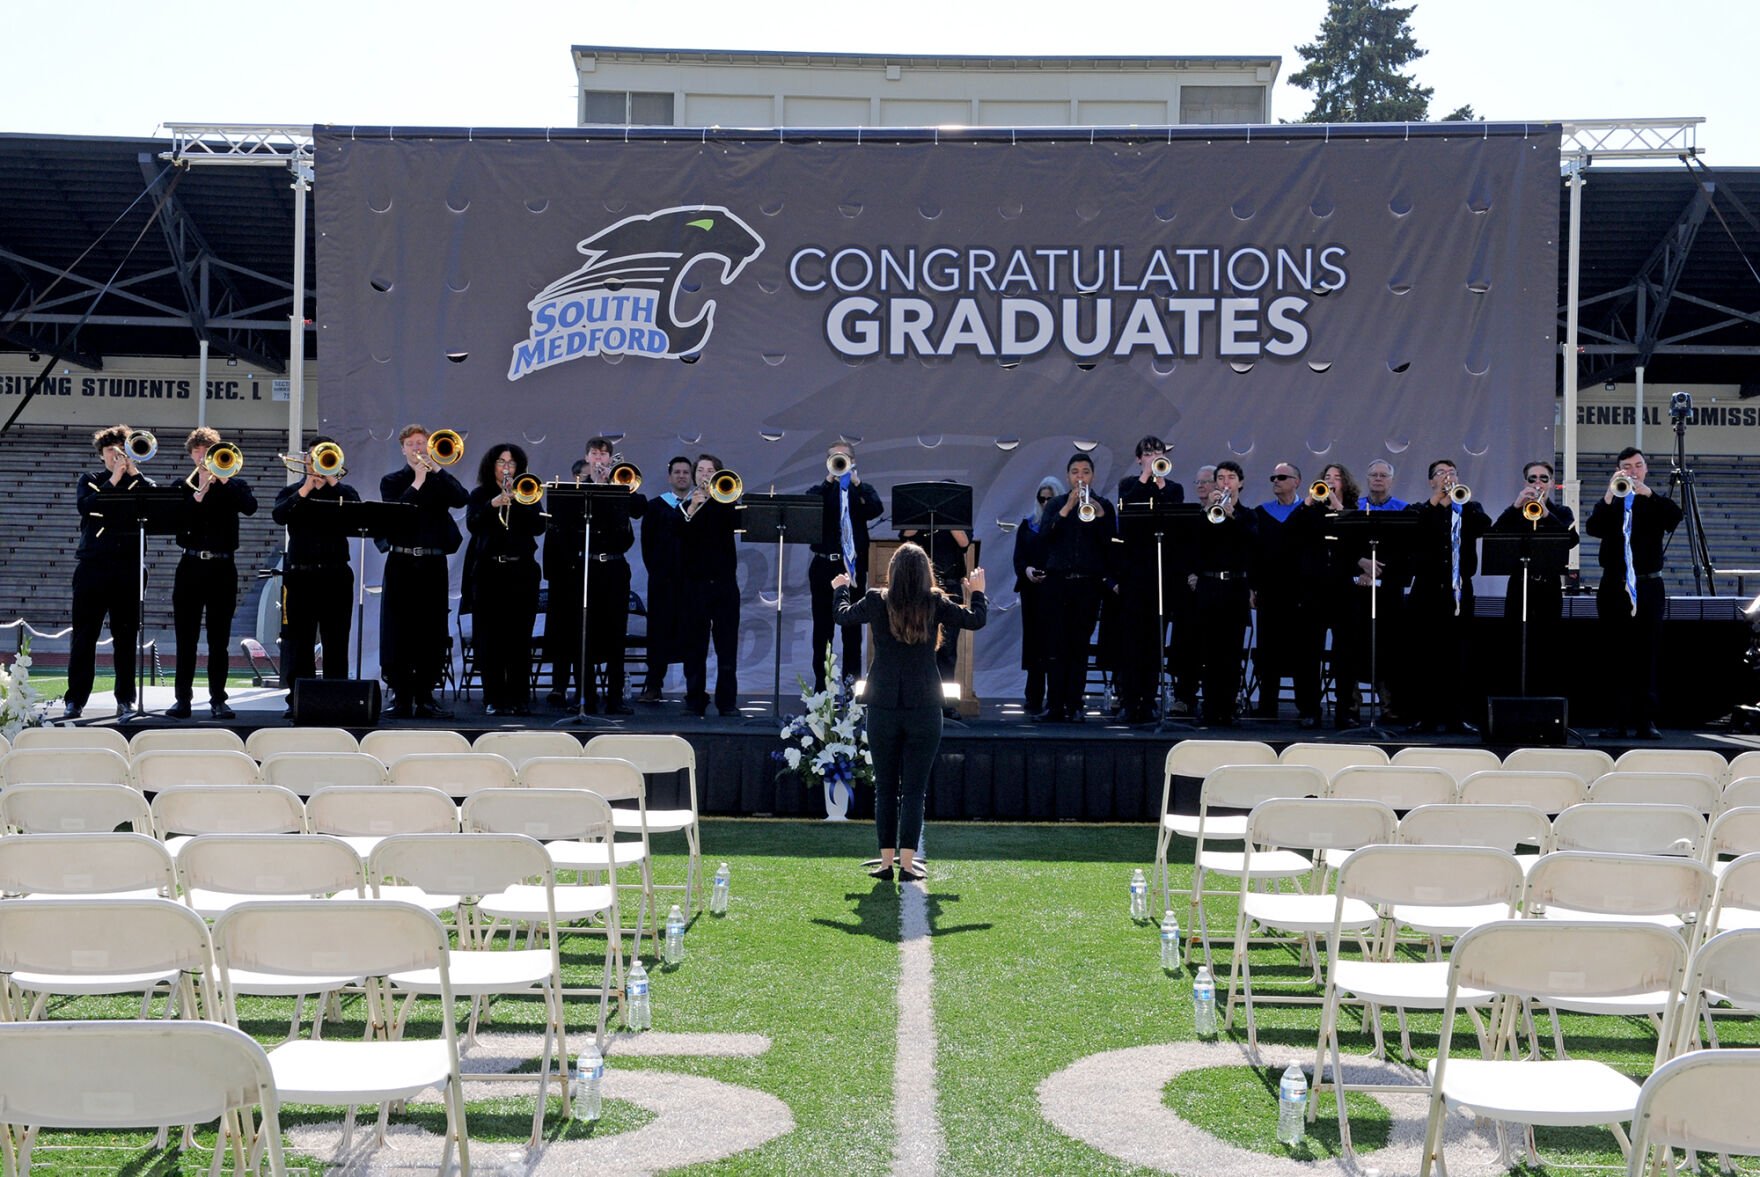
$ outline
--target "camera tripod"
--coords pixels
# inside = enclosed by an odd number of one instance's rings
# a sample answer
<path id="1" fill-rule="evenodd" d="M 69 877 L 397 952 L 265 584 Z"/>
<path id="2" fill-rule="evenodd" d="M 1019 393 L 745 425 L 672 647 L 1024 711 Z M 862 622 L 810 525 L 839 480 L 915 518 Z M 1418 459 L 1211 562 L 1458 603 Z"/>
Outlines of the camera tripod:
<path id="1" fill-rule="evenodd" d="M 1677 403 L 1670 406 L 1675 440 L 1669 478 L 1669 496 L 1681 508 L 1685 538 L 1691 563 L 1695 594 L 1716 596 L 1714 567 L 1702 523 L 1692 470 L 1687 466 L 1685 458 L 1685 434 L 1692 403 L 1688 400 L 1684 409 Z"/>

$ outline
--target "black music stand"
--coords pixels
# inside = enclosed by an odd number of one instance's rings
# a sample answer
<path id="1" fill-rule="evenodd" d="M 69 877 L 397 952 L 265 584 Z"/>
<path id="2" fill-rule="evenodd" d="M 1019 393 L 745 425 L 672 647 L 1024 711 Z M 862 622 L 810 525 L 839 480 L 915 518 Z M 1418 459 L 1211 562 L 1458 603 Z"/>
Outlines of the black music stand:
<path id="1" fill-rule="evenodd" d="M 1152 537 L 1155 546 L 1158 627 L 1156 644 L 1158 649 L 1157 690 L 1160 715 L 1155 731 L 1196 730 L 1196 725 L 1172 717 L 1172 682 L 1168 667 L 1167 648 L 1168 615 L 1165 546 L 1169 539 L 1188 547 L 1197 539 L 1199 523 L 1204 521 L 1204 508 L 1197 504 L 1134 501 L 1122 503 L 1119 514 L 1121 533 L 1130 544 L 1140 544 Z"/>
<path id="2" fill-rule="evenodd" d="M 1529 573 L 1558 576 L 1567 569 L 1569 553 L 1575 545 L 1575 537 L 1567 532 L 1552 531 L 1542 532 L 1532 525 L 1513 532 L 1490 532 L 1482 537 L 1480 569 L 1486 575 L 1520 576 L 1521 580 L 1520 653 L 1519 696 L 1528 696 L 1526 686 L 1529 619 Z"/>
<path id="3" fill-rule="evenodd" d="M 739 515 L 736 531 L 747 543 L 776 543 L 777 589 L 773 679 L 773 719 L 780 722 L 780 671 L 783 609 L 785 544 L 823 542 L 823 501 L 819 496 L 804 494 L 746 495 L 736 506 Z"/>
<path id="4" fill-rule="evenodd" d="M 146 535 L 175 535 L 187 525 L 187 505 L 181 484 L 164 487 L 148 485 L 103 495 L 104 512 L 93 516 L 120 521 L 118 525 L 137 529 L 137 624 L 136 645 L 137 715 L 146 713 L 145 700 L 146 668 L 144 654 L 146 547 Z"/>
<path id="5" fill-rule="evenodd" d="M 550 484 L 547 488 L 546 506 L 556 533 L 561 535 L 579 523 L 582 561 L 579 654 L 577 666 L 577 710 L 575 714 L 558 721 L 550 726 L 579 725 L 593 727 L 621 727 L 621 721 L 602 718 L 587 711 L 587 703 L 592 694 L 593 668 L 587 661 L 590 571 L 594 562 L 590 542 L 594 519 L 609 523 L 628 516 L 628 506 L 634 491 L 631 487 L 619 484 Z"/>
<path id="6" fill-rule="evenodd" d="M 410 513 L 417 509 L 414 503 L 388 501 L 309 499 L 308 502 L 324 510 L 319 527 L 332 533 L 356 538 L 355 578 L 356 582 L 356 613 L 353 637 L 355 645 L 354 680 L 363 678 L 365 596 L 365 548 L 367 539 L 390 540 L 401 534 L 410 520 Z"/>
<path id="7" fill-rule="evenodd" d="M 1417 515 L 1403 510 L 1365 510 L 1342 513 L 1331 523 L 1347 553 L 1366 551 L 1368 558 L 1386 568 L 1389 559 L 1395 560 L 1405 555 L 1417 525 Z M 1380 727 L 1381 701 L 1379 689 L 1378 653 L 1379 599 L 1382 577 L 1374 577 L 1370 586 L 1370 685 L 1373 699 L 1370 724 L 1348 730 L 1345 735 L 1366 734 L 1382 739 L 1391 739 L 1393 734 Z"/>

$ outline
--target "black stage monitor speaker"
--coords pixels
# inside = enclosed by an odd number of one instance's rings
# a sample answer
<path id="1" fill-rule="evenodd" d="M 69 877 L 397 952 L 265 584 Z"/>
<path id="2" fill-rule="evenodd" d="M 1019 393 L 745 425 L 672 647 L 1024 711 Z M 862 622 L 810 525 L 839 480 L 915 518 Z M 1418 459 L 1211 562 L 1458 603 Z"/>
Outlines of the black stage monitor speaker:
<path id="1" fill-rule="evenodd" d="M 293 724 L 337 727 L 373 727 L 379 722 L 382 703 L 380 683 L 370 680 L 303 678 L 296 682 L 289 697 L 289 707 Z"/>
<path id="2" fill-rule="evenodd" d="M 1562 697 L 1491 697 L 1488 701 L 1489 706 L 1488 743 L 1520 745 L 1562 745 L 1566 742 L 1567 722 L 1567 700 Z"/>

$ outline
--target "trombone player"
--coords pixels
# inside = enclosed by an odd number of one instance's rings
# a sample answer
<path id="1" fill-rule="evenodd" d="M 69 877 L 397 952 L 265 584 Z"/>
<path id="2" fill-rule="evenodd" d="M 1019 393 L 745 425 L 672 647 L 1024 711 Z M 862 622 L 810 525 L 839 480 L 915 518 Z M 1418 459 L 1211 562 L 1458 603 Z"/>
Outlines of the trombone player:
<path id="1" fill-rule="evenodd" d="M 742 481 L 713 454 L 700 454 L 694 466 L 695 486 L 684 508 L 686 523 L 680 530 L 682 575 L 685 594 L 683 660 L 686 683 L 685 707 L 698 718 L 706 714 L 708 702 L 706 667 L 708 651 L 712 640 L 718 667 L 713 699 L 720 716 L 737 716 L 737 662 L 740 607 L 735 536 L 737 515 L 734 505 L 743 491 Z"/>
<path id="2" fill-rule="evenodd" d="M 77 485 L 77 506 L 81 521 L 72 588 L 72 630 L 64 711 L 66 719 L 80 718 L 94 682 L 97 638 L 107 615 L 112 636 L 117 723 L 135 717 L 135 645 L 141 611 L 138 524 L 105 516 L 105 500 L 110 494 L 156 485 L 141 473 L 136 462 L 148 460 L 157 449 L 151 434 L 120 424 L 96 431 L 91 440 L 102 460 L 102 471 L 82 474 Z"/>
<path id="3" fill-rule="evenodd" d="M 282 457 L 291 470 L 304 472 L 302 480 L 287 484 L 277 493 L 270 517 L 287 530 L 287 547 L 282 566 L 282 679 L 290 687 L 316 674 L 316 649 L 320 639 L 326 652 L 324 678 L 348 678 L 347 654 L 352 623 L 354 587 L 347 536 L 334 530 L 328 507 L 318 508 L 314 504 L 361 501 L 358 490 L 343 483 L 342 451 L 330 437 L 315 436 L 304 453 Z"/>
<path id="4" fill-rule="evenodd" d="M 815 691 L 824 691 L 826 652 L 834 637 L 834 579 L 841 574 L 850 576 L 853 596 L 858 597 L 866 590 L 868 570 L 869 523 L 884 512 L 878 491 L 863 483 L 849 442 L 839 440 L 826 449 L 826 477 L 806 492 L 822 499 L 822 529 L 818 542 L 812 543 L 808 578 L 812 618 L 811 643 Z M 843 672 L 855 678 L 862 673 L 862 626 L 856 624 L 842 629 Z"/>
<path id="5" fill-rule="evenodd" d="M 463 441 L 455 431 L 445 429 L 433 434 L 420 424 L 408 424 L 399 433 L 402 466 L 381 478 L 380 496 L 383 501 L 410 503 L 416 508 L 399 535 L 379 542 L 386 554 L 381 610 L 380 654 L 381 674 L 391 689 L 392 699 L 386 714 L 393 718 L 445 718 L 451 716 L 434 695 L 442 679 L 447 650 L 449 610 L 449 574 L 447 558 L 462 546 L 462 535 L 451 511 L 468 505 L 470 494 L 446 468 L 463 457 Z"/>
<path id="6" fill-rule="evenodd" d="M 502 443 L 488 448 L 479 463 L 477 486 L 471 492 L 466 519 L 471 538 L 464 569 L 461 609 L 473 613 L 473 655 L 481 680 L 485 710 L 490 716 L 525 715 L 530 711 L 531 651 L 539 588 L 539 571 L 535 556 L 538 537 L 543 534 L 542 484 L 527 471 L 527 454 L 518 444 Z"/>
<path id="7" fill-rule="evenodd" d="M 238 574 L 234 557 L 239 545 L 239 517 L 255 515 L 258 504 L 249 483 L 237 474 L 243 467 L 243 456 L 237 446 L 222 442 L 217 430 L 201 426 L 186 436 L 185 449 L 195 468 L 183 482 L 186 525 L 176 538 L 183 551 L 175 575 L 172 597 L 176 639 L 175 702 L 165 713 L 170 718 L 190 718 L 198 647 L 206 617 L 210 715 L 218 721 L 235 718 L 227 699 L 230 630 L 237 606 Z"/>

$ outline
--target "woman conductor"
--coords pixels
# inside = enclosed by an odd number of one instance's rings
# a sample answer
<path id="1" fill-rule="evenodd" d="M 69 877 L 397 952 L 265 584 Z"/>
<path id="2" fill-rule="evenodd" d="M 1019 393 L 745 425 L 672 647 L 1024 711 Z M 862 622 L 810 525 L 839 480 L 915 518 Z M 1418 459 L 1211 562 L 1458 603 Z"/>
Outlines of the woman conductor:
<path id="1" fill-rule="evenodd" d="M 891 880 L 896 851 L 902 881 L 921 881 L 925 877 L 913 862 L 922 827 L 926 790 L 941 738 L 943 693 L 936 657 L 939 627 L 948 631 L 983 628 L 987 613 L 983 569 L 974 569 L 964 583 L 971 592 L 971 607 L 957 603 L 935 584 L 928 556 L 921 547 L 908 542 L 894 551 L 889 568 L 887 590 L 868 590 L 859 602 L 852 602 L 849 575 L 835 577 L 835 624 L 840 627 L 872 623 L 875 656 L 866 681 L 867 728 L 876 781 L 876 824 L 882 862 L 872 877 Z"/>

